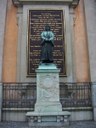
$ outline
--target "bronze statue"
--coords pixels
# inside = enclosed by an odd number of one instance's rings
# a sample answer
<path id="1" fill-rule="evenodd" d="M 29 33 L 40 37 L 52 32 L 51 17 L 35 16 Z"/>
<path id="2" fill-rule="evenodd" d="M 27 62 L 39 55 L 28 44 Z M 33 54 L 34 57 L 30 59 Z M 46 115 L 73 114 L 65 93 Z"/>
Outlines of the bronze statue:
<path id="1" fill-rule="evenodd" d="M 53 54 L 54 40 L 54 33 L 50 30 L 50 26 L 48 25 L 45 26 L 45 32 L 44 30 L 41 34 L 41 40 L 42 38 L 41 45 L 42 46 L 41 53 L 41 63 L 53 63 Z"/>

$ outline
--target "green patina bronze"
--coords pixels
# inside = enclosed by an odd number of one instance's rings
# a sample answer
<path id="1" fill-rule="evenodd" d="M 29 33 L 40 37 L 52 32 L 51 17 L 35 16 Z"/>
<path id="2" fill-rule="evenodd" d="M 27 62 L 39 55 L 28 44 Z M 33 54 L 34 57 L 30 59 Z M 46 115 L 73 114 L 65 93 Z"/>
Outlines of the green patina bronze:
<path id="1" fill-rule="evenodd" d="M 41 45 L 42 46 L 41 53 L 41 59 L 40 59 L 42 63 L 53 63 L 53 54 L 54 40 L 54 33 L 50 30 L 50 26 L 48 25 L 45 26 L 45 32 L 44 30 L 41 34 L 41 40 L 42 38 Z"/>

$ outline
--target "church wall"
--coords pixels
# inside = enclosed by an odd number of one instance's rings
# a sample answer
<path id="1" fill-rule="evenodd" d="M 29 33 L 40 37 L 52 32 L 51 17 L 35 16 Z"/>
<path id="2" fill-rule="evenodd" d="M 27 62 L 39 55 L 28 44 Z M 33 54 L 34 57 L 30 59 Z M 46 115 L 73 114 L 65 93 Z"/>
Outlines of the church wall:
<path id="1" fill-rule="evenodd" d="M 3 82 L 15 82 L 16 80 L 16 66 L 17 50 L 17 33 L 18 29 L 17 22 L 16 14 L 17 12 L 17 8 L 13 6 L 12 1 L 10 0 L 8 0 L 7 12 L 6 25 L 5 36 L 4 49 L 4 53 L 3 68 Z"/>
<path id="2" fill-rule="evenodd" d="M 78 7 L 75 10 L 74 26 L 75 37 L 74 46 L 74 54 L 75 58 L 74 56 L 75 60 L 74 58 L 75 64 L 75 70 L 74 68 L 76 75 L 75 73 L 76 79 L 76 81 L 79 82 L 83 82 L 90 81 L 89 63 L 88 54 L 88 46 L 87 46 L 88 44 L 86 34 L 86 26 L 84 16 L 84 11 L 83 0 L 80 0 Z"/>

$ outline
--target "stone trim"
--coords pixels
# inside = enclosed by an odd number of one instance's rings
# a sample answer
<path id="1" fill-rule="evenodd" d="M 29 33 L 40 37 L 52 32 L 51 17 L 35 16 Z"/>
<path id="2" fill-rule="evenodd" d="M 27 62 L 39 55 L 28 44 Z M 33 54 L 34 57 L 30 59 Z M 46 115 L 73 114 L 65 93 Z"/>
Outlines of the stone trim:
<path id="1" fill-rule="evenodd" d="M 90 71 L 91 81 L 94 82 L 96 81 L 96 1 L 92 0 L 85 0 L 83 1 L 84 3 L 84 7 L 85 13 L 84 11 L 85 15 L 85 19 L 86 23 L 85 21 L 86 26 L 84 27 L 86 27 L 87 41 L 88 45 L 89 57 Z"/>
<path id="2" fill-rule="evenodd" d="M 5 28 L 6 14 L 7 4 L 7 0 L 0 0 L 0 12 L 2 12 L 0 15 L 0 82 L 2 82 L 2 74 L 3 60 L 3 56 L 4 42 L 4 36 Z"/>
<path id="3" fill-rule="evenodd" d="M 51 4 L 55 2 L 56 5 L 56 3 L 59 4 L 57 3 L 62 4 L 66 4 L 74 8 L 75 7 L 78 5 L 79 1 L 80 0 L 12 0 L 14 5 L 17 6 L 22 6 L 24 4 L 31 4 L 29 3 L 34 4 L 35 3 L 36 4 L 45 3 L 45 4 L 50 2 Z"/>
<path id="4" fill-rule="evenodd" d="M 17 17 L 18 31 L 18 43 L 17 47 L 18 45 L 17 50 L 17 68 L 16 81 L 19 82 L 20 82 L 20 77 L 21 79 L 19 71 L 20 72 L 21 72 L 21 68 L 20 67 L 21 63 L 20 59 L 21 61 L 21 55 L 20 57 L 21 53 L 21 49 L 22 35 L 22 29 L 23 25 L 22 27 L 23 17 L 23 8 L 21 7 L 18 8 Z"/>

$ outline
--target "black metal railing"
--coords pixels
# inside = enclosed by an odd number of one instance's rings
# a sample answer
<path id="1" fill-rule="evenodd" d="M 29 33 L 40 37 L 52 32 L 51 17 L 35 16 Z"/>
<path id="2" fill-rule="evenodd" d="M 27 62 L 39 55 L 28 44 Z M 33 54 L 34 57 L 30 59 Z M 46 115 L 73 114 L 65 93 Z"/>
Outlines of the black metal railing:
<path id="1" fill-rule="evenodd" d="M 3 86 L 3 108 L 34 108 L 34 107 L 36 100 L 36 83 L 4 83 Z M 63 108 L 70 107 L 90 107 L 92 106 L 91 95 L 91 84 L 89 83 L 60 83 L 60 100 Z"/>
<path id="2" fill-rule="evenodd" d="M 92 106 L 92 102 L 91 97 L 92 99 L 91 94 L 91 83 L 61 83 L 60 86 L 60 99 L 61 103 L 64 108 L 67 107 L 90 107 Z"/>
<path id="3" fill-rule="evenodd" d="M 3 108 L 34 108 L 34 107 L 36 100 L 36 84 L 34 83 L 4 83 L 3 86 Z"/>

